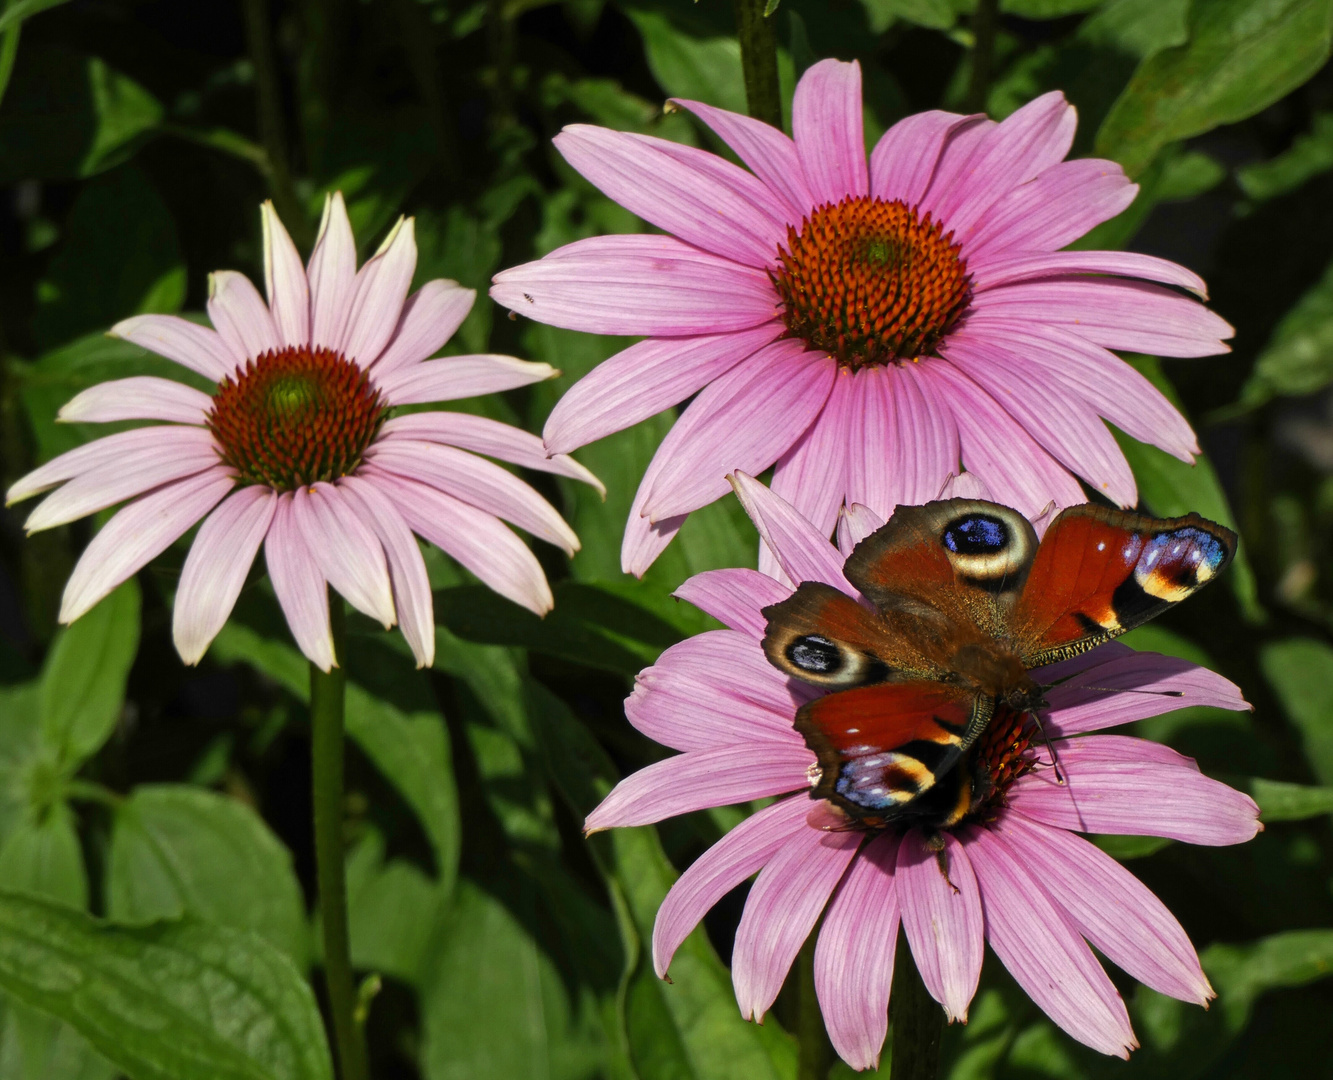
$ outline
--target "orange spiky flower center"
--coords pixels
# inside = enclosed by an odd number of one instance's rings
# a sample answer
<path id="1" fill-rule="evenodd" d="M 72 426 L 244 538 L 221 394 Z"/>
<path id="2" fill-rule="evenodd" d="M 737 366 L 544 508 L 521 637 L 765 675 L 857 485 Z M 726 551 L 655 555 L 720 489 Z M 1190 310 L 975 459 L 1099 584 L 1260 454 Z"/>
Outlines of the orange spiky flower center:
<path id="1" fill-rule="evenodd" d="M 267 351 L 219 383 L 206 423 L 218 443 L 223 461 L 237 470 L 243 483 L 266 485 L 280 492 L 346 475 L 355 469 L 386 416 L 387 404 L 360 367 L 334 350 L 300 346 Z"/>
<path id="2" fill-rule="evenodd" d="M 838 203 L 819 206 L 804 220 L 799 232 L 789 225 L 786 247 L 778 246 L 779 265 L 770 273 L 781 299 L 788 336 L 803 339 L 811 349 L 826 352 L 851 369 L 917 359 L 930 354 L 968 306 L 971 297 L 970 278 L 952 233 L 945 234 L 929 213 L 923 217 L 902 201 L 850 196 Z"/>
<path id="3" fill-rule="evenodd" d="M 971 762 L 978 798 L 971 811 L 970 817 L 989 817 L 989 810 L 1003 804 L 1007 791 L 1018 778 L 1036 766 L 1037 760 L 1031 749 L 1032 740 L 1037 733 L 1036 726 L 1029 714 L 1001 706 L 971 751 Z"/>

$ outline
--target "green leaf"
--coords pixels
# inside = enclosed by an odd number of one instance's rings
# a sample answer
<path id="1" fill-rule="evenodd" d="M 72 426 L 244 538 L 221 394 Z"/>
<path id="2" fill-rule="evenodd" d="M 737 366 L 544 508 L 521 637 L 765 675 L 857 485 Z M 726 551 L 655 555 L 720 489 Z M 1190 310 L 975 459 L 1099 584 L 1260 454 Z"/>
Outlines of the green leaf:
<path id="1" fill-rule="evenodd" d="M 380 972 L 419 987 L 437 925 L 449 898 L 446 892 L 416 866 L 399 859 L 386 862 L 383 837 L 371 828 L 347 856 L 346 867 L 352 964 L 358 969 Z"/>
<path id="2" fill-rule="evenodd" d="M 14 25 L 19 24 L 35 15 L 68 2 L 68 0 L 13 0 L 0 15 L 0 32 L 4 32 Z"/>
<path id="3" fill-rule="evenodd" d="M 131 578 L 58 635 L 50 651 L 41 678 L 40 715 L 41 740 L 52 756 L 71 771 L 101 747 L 113 730 L 123 704 L 127 677 L 138 650 L 140 599 L 137 583 Z"/>
<path id="4" fill-rule="evenodd" d="M 1302 296 L 1278 324 L 1255 362 L 1254 367 L 1242 390 L 1239 403 L 1242 408 L 1254 408 L 1279 395 L 1302 396 L 1316 392 L 1333 381 L 1333 264 L 1329 265 L 1319 281 Z"/>
<path id="5" fill-rule="evenodd" d="M 870 28 L 876 35 L 882 33 L 898 19 L 931 29 L 948 30 L 956 23 L 959 13 L 958 7 L 950 0 L 861 0 Z"/>
<path id="6" fill-rule="evenodd" d="M 1260 806 L 1261 820 L 1268 822 L 1302 820 L 1333 812 L 1333 787 L 1317 787 L 1252 777 L 1242 785 Z"/>
<path id="7" fill-rule="evenodd" d="M 303 967 L 310 951 L 301 890 L 293 870 L 291 855 L 253 810 L 234 799 L 203 789 L 180 785 L 139 785 L 115 811 L 106 880 L 107 912 L 115 921 L 139 923 L 189 914 L 218 925 L 254 931 Z"/>
<path id="8" fill-rule="evenodd" d="M 1105 0 L 1001 0 L 1000 7 L 1001 12 L 1023 18 L 1037 20 L 1055 19 L 1093 10 L 1100 6 Z"/>
<path id="9" fill-rule="evenodd" d="M 1283 706 L 1287 716 L 1303 737 L 1306 757 L 1319 781 L 1326 785 L 1333 785 L 1333 648 L 1321 641 L 1310 638 L 1295 638 L 1265 645 L 1260 653 L 1260 663 L 1268 682 Z"/>
<path id="10" fill-rule="evenodd" d="M 1077 32 L 1077 38 L 1081 41 L 1142 59 L 1169 47 L 1183 44 L 1188 38 L 1189 0 L 1111 0 L 1082 22 Z"/>
<path id="11" fill-rule="evenodd" d="M 192 921 L 127 928 L 106 924 L 82 913 L 41 900 L 0 894 L 0 986 L 28 1005 L 68 1022 L 133 1080 L 331 1080 L 332 1068 L 314 995 L 292 962 L 256 935 Z"/>
<path id="12" fill-rule="evenodd" d="M 112 1080 L 121 1072 L 95 1052 L 86 1040 L 70 1025 L 25 1006 L 6 995 L 0 998 L 0 1075 L 9 1080 Z"/>
<path id="13" fill-rule="evenodd" d="M 1229 1016 L 1238 1020 L 1246 1015 L 1260 995 L 1271 990 L 1302 986 L 1333 974 L 1333 930 L 1295 930 L 1277 934 L 1242 945 L 1214 944 L 1204 951 L 1199 959 L 1218 992 L 1220 1006 Z"/>
<path id="14" fill-rule="evenodd" d="M 1164 145 L 1255 115 L 1307 80 L 1327 60 L 1333 35 L 1333 7 L 1328 0 L 1194 0 L 1190 15 L 1190 38 L 1186 43 L 1155 54 L 1142 63 L 1098 131 L 1096 153 L 1118 160 L 1132 177 L 1142 172 Z"/>
<path id="15" fill-rule="evenodd" d="M 88 879 L 74 815 L 66 803 L 61 802 L 52 807 L 41 820 L 24 820 L 9 834 L 0 850 L 0 878 L 8 890 L 51 900 L 71 907 L 86 909 L 88 902 Z"/>
<path id="16" fill-rule="evenodd" d="M 1270 160 L 1247 164 L 1236 171 L 1237 182 L 1246 195 L 1257 201 L 1263 201 L 1294 191 L 1314 176 L 1333 170 L 1333 112 L 1319 112 L 1313 116 L 1310 132 L 1299 134 L 1288 149 Z"/>
<path id="17" fill-rule="evenodd" d="M 1099 835 L 1091 838 L 1100 849 L 1118 860 L 1123 861 L 1147 857 L 1163 849 L 1173 842 L 1170 838 L 1150 836 L 1116 835 Z"/>

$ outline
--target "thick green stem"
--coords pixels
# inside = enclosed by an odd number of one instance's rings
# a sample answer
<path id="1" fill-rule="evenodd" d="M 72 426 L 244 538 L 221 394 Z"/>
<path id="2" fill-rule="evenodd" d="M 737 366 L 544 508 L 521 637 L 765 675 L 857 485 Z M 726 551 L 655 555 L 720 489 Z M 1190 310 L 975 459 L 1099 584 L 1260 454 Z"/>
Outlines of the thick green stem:
<path id="1" fill-rule="evenodd" d="M 749 115 L 780 129 L 782 125 L 781 102 L 778 75 L 776 34 L 772 16 L 765 17 L 766 0 L 734 0 L 738 37 L 741 51 L 742 69 Z"/>
<path id="2" fill-rule="evenodd" d="M 979 0 L 972 21 L 974 43 L 972 51 L 969 85 L 964 105 L 969 111 L 978 112 L 985 111 L 992 73 L 998 26 L 998 0 Z"/>
<path id="3" fill-rule="evenodd" d="M 341 1080 L 367 1080 L 368 1070 L 363 1036 L 355 1018 L 357 997 L 350 964 L 343 828 L 344 793 L 343 789 L 345 673 L 339 666 L 326 673 L 312 663 L 310 667 L 311 682 L 312 776 L 316 864 L 323 937 L 326 982 Z M 341 663 L 344 653 L 344 614 L 342 598 L 333 597 L 330 609 L 335 653 Z"/>
<path id="4" fill-rule="evenodd" d="M 944 1018 L 943 1009 L 930 996 L 917 969 L 904 937 L 900 937 L 897 950 L 897 962 L 892 989 L 890 1011 L 892 1034 L 891 1080 L 936 1080 Z"/>
<path id="5" fill-rule="evenodd" d="M 812 933 L 798 955 L 797 966 L 799 1005 L 798 1027 L 799 1055 L 797 1080 L 826 1080 L 835 1059 L 835 1053 L 827 1033 L 816 994 L 814 978 L 814 952 L 816 935 Z"/>

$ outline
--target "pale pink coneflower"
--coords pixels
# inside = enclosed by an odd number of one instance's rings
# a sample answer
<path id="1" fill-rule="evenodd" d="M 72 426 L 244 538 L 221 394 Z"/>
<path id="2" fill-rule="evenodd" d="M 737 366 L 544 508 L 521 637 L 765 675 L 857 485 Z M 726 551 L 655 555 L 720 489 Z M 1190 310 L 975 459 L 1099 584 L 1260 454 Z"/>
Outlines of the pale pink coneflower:
<path id="1" fill-rule="evenodd" d="M 697 395 L 664 439 L 637 492 L 622 546 L 623 569 L 641 575 L 679 529 L 687 514 L 727 494 L 726 473 L 774 468 L 772 486 L 822 531 L 832 530 L 842 505 L 863 504 L 886 518 L 896 505 L 932 501 L 961 465 L 985 482 L 995 499 L 1031 516 L 1086 501 L 1076 475 L 1117 505 L 1137 503 L 1134 475 L 1103 420 L 1188 462 L 1198 449 L 1191 427 L 1167 399 L 1111 349 L 1183 358 L 1225 352 L 1231 326 L 1180 290 L 1206 296 L 1202 279 L 1175 263 L 1139 253 L 1059 250 L 1128 207 L 1138 190 L 1113 161 L 1064 159 L 1075 135 L 1076 112 L 1058 91 L 1042 95 L 1001 122 L 935 110 L 908 117 L 889 129 L 866 160 L 859 65 L 825 59 L 803 74 L 791 106 L 794 139 L 759 121 L 693 101 L 680 101 L 728 144 L 749 172 L 714 154 L 660 139 L 584 125 L 567 126 L 554 141 L 569 163 L 604 193 L 668 234 L 605 236 L 578 241 L 495 277 L 491 296 L 521 316 L 575 330 L 647 338 L 609 359 L 575 385 L 552 411 L 543 434 L 550 453 L 566 453 Z"/>
<path id="2" fill-rule="evenodd" d="M 792 726 L 797 709 L 821 691 L 790 680 L 768 662 L 760 645 L 767 623 L 760 610 L 791 595 L 791 587 L 754 570 L 723 569 L 693 576 L 675 593 L 727 625 L 672 647 L 638 677 L 625 709 L 632 724 L 652 739 L 681 752 L 625 778 L 587 818 L 587 830 L 648 824 L 700 809 L 774 797 L 778 800 L 744 820 L 695 861 L 672 886 L 658 913 L 652 941 L 655 971 L 665 978 L 674 952 L 714 903 L 757 872 L 736 932 L 732 979 L 742 1016 L 759 1021 L 771 1006 L 800 947 L 823 915 L 814 955 L 815 988 L 828 1032 L 840 1056 L 857 1070 L 876 1066 L 883 1042 L 900 924 L 926 988 L 951 1020 L 964 1021 L 979 980 L 985 942 L 1037 1005 L 1071 1037 L 1106 1054 L 1125 1056 L 1137 1045 L 1124 1002 L 1089 946 L 1147 986 L 1179 999 L 1204 1005 L 1213 995 L 1192 944 L 1168 909 L 1124 867 L 1075 832 L 1163 836 L 1197 844 L 1224 845 L 1247 841 L 1260 829 L 1257 807 L 1248 796 L 1201 774 L 1193 761 L 1157 743 L 1124 735 L 1088 734 L 1188 705 L 1248 709 L 1237 687 L 1218 675 L 1184 661 L 1111 643 L 1035 674 L 1043 684 L 1056 681 L 1041 721 L 1058 757 L 1065 783 L 1057 783 L 1041 742 L 1019 723 L 993 724 L 974 751 L 994 777 L 995 790 L 981 810 L 942 837 L 948 878 L 920 829 L 871 832 L 822 828 L 835 818 L 807 795 L 816 758 Z M 786 576 L 793 582 L 820 581 L 858 596 L 842 573 L 843 557 L 813 524 L 758 482 L 738 474 L 736 491 Z M 868 530 L 879 522 L 864 512 L 859 524 Z"/>
<path id="3" fill-rule="evenodd" d="M 102 383 L 78 394 L 58 414 L 68 422 L 162 421 L 96 440 L 47 462 L 14 484 L 6 494 L 9 504 L 57 487 L 26 519 L 29 533 L 57 526 L 131 499 L 91 540 L 66 584 L 59 621 L 70 623 L 203 519 L 183 567 L 174 603 L 173 639 L 184 662 L 197 663 L 228 618 L 261 544 L 272 584 L 295 640 L 307 657 L 326 672 L 335 662 L 326 584 L 387 628 L 398 622 L 419 665 L 430 665 L 434 652 L 433 600 L 416 534 L 437 545 L 497 592 L 542 615 L 552 607 L 552 594 L 537 559 L 504 520 L 573 554 L 578 538 L 552 506 L 511 472 L 478 454 L 600 485 L 592 474 L 566 455 L 547 456 L 537 436 L 479 416 L 442 410 L 391 416 L 394 407 L 464 398 L 519 387 L 555 375 L 550 366 L 498 355 L 462 355 L 428 360 L 460 326 L 475 300 L 475 291 L 438 278 L 408 296 L 417 258 L 412 219 L 401 219 L 359 272 L 353 233 L 340 192 L 329 197 L 315 246 L 307 267 L 270 204 L 261 207 L 267 304 L 248 278 L 231 270 L 211 274 L 207 307 L 213 330 L 174 316 L 142 315 L 118 323 L 109 333 L 177 362 L 217 384 L 212 395 L 168 379 L 141 376 Z"/>

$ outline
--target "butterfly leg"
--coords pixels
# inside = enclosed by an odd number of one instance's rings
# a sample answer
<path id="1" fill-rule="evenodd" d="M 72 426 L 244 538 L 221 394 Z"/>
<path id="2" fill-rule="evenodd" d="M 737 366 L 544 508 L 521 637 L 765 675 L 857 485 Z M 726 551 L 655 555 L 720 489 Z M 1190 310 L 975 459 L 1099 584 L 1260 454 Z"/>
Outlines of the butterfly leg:
<path id="1" fill-rule="evenodd" d="M 925 834 L 925 845 L 928 851 L 933 851 L 937 866 L 946 883 L 956 895 L 961 891 L 951 880 L 949 874 L 947 850 L 943 834 L 937 830 L 931 830 Z"/>

